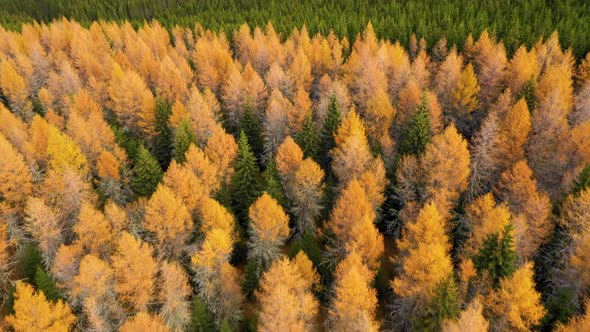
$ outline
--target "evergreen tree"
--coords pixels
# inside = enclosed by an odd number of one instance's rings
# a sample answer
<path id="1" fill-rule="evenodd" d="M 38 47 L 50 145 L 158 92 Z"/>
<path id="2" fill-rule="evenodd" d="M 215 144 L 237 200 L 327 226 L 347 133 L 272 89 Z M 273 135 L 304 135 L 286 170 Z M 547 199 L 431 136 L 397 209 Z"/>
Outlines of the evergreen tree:
<path id="1" fill-rule="evenodd" d="M 248 103 L 245 107 L 243 117 L 241 121 L 241 130 L 245 133 L 248 138 L 248 143 L 250 144 L 251 148 L 259 163 L 260 164 L 263 159 L 262 157 L 264 152 L 263 147 L 262 126 L 259 118 L 252 106 Z"/>
<path id="2" fill-rule="evenodd" d="M 156 97 L 155 119 L 156 117 L 155 127 L 156 135 L 153 140 L 153 151 L 162 169 L 166 169 L 171 159 L 171 151 L 170 151 L 172 144 L 173 134 L 169 124 L 169 119 L 172 113 L 170 103 L 161 97 Z"/>
<path id="3" fill-rule="evenodd" d="M 184 163 L 185 159 L 185 154 L 188 150 L 191 144 L 196 144 L 196 137 L 192 129 L 190 124 L 187 119 L 183 119 L 179 124 L 176 133 L 174 143 L 174 158 L 180 163 Z"/>
<path id="4" fill-rule="evenodd" d="M 195 296 L 193 303 L 191 318 L 191 331 L 198 332 L 205 332 L 214 330 L 214 325 L 213 316 L 207 307 L 204 301 L 199 297 Z"/>
<path id="5" fill-rule="evenodd" d="M 132 186 L 135 193 L 139 196 L 150 196 L 153 192 L 162 178 L 163 174 L 162 170 L 156 158 L 143 146 L 141 146 L 138 151 L 134 162 Z"/>
<path id="6" fill-rule="evenodd" d="M 254 291 L 258 288 L 259 282 L 260 277 L 262 273 L 261 268 L 256 259 L 248 259 L 246 265 L 244 269 L 244 274 L 245 276 L 243 284 L 243 291 L 246 296 L 252 300 L 254 300 Z"/>
<path id="7" fill-rule="evenodd" d="M 534 78 L 532 78 L 524 84 L 521 90 L 518 94 L 516 100 L 521 99 L 523 96 L 527 104 L 529 110 L 534 110 L 536 107 L 535 87 L 536 83 Z"/>
<path id="8" fill-rule="evenodd" d="M 262 174 L 264 185 L 264 191 L 268 193 L 272 197 L 276 200 L 285 208 L 287 203 L 284 192 L 280 182 L 278 173 L 274 159 L 270 159 L 267 164 L 266 168 Z"/>
<path id="9" fill-rule="evenodd" d="M 408 154 L 419 155 L 423 153 L 431 139 L 432 132 L 430 119 L 430 115 L 428 111 L 428 101 L 423 94 L 417 111 L 407 125 L 403 134 L 399 149 L 399 154 L 402 155 Z"/>
<path id="10" fill-rule="evenodd" d="M 335 147 L 335 143 L 334 134 L 340 125 L 341 121 L 341 114 L 337 103 L 336 96 L 332 95 L 328 109 L 323 124 L 320 135 L 320 148 L 319 155 L 322 168 L 330 174 L 330 170 L 331 158 L 329 152 L 331 150 Z"/>
<path id="11" fill-rule="evenodd" d="M 432 301 L 428 306 L 424 314 L 419 316 L 414 323 L 416 330 L 431 331 L 439 330 L 443 322 L 448 319 L 454 319 L 460 314 L 460 306 L 458 298 L 458 288 L 454 279 L 453 275 L 451 275 L 439 284 L 434 293 L 434 297 Z"/>
<path id="12" fill-rule="evenodd" d="M 293 241 L 289 250 L 289 258 L 294 258 L 302 250 L 317 268 L 321 262 L 322 256 L 322 251 L 317 239 L 313 232 L 308 230 L 309 231 L 304 232 L 301 238 L 297 239 Z"/>
<path id="13" fill-rule="evenodd" d="M 574 181 L 572 188 L 572 194 L 575 195 L 579 194 L 581 192 L 587 188 L 590 187 L 590 164 L 589 164 L 579 173 L 577 177 Z"/>
<path id="14" fill-rule="evenodd" d="M 479 274 L 487 273 L 493 283 L 494 287 L 498 287 L 500 279 L 510 276 L 516 269 L 516 254 L 512 234 L 514 225 L 508 224 L 500 234 L 496 233 L 488 236 L 483 242 L 478 254 L 473 257 L 474 266 Z"/>
<path id="15" fill-rule="evenodd" d="M 55 301 L 60 298 L 60 292 L 54 280 L 51 275 L 44 270 L 39 264 L 36 269 L 35 276 L 35 284 L 38 290 L 41 290 L 45 295 L 47 299 L 51 301 Z"/>
<path id="16" fill-rule="evenodd" d="M 34 280 L 36 273 L 37 267 L 41 265 L 42 261 L 41 254 L 38 247 L 32 244 L 27 244 L 22 248 L 22 252 L 19 264 L 24 274 L 30 281 Z"/>
<path id="17" fill-rule="evenodd" d="M 297 135 L 296 139 L 297 143 L 303 151 L 305 157 L 309 157 L 317 161 L 317 154 L 319 146 L 319 137 L 317 133 L 313 119 L 311 115 L 310 115 L 305 118 L 303 122 L 301 131 Z"/>
<path id="18" fill-rule="evenodd" d="M 247 221 L 248 209 L 257 197 L 260 191 L 259 178 L 259 169 L 256 163 L 256 159 L 248 142 L 248 139 L 244 131 L 241 131 L 238 143 L 238 156 L 235 165 L 234 174 L 232 180 L 232 201 L 234 210 L 239 219 L 243 222 Z"/>

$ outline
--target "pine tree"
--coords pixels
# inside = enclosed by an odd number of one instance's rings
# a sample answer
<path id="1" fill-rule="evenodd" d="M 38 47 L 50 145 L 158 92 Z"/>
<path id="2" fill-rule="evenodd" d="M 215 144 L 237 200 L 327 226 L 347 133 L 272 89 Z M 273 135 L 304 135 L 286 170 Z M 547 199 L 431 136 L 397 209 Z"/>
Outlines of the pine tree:
<path id="1" fill-rule="evenodd" d="M 235 165 L 235 169 L 232 181 L 233 194 L 232 199 L 234 210 L 241 221 L 245 221 L 248 213 L 248 209 L 250 206 L 258 196 L 260 187 L 259 182 L 259 169 L 256 163 L 256 159 L 249 144 L 246 134 L 242 131 L 239 138 L 238 143 L 239 150 L 237 159 Z"/>
<path id="2" fill-rule="evenodd" d="M 434 331 L 439 330 L 444 321 L 448 319 L 455 319 L 459 314 L 460 310 L 459 295 L 459 291 L 453 276 L 452 274 L 439 284 L 434 291 L 434 296 L 432 302 L 429 303 L 424 313 L 418 316 L 413 323 L 415 330 Z"/>
<path id="3" fill-rule="evenodd" d="M 577 180 L 574 180 L 571 192 L 573 195 L 577 195 L 586 189 L 590 187 L 590 164 L 589 164 L 579 173 L 576 179 Z"/>
<path id="4" fill-rule="evenodd" d="M 155 130 L 156 134 L 153 140 L 153 151 L 162 169 L 166 169 L 170 161 L 171 157 L 170 149 L 172 144 L 172 140 L 173 136 L 169 121 L 171 114 L 171 104 L 161 97 L 156 97 L 155 118 Z"/>
<path id="5" fill-rule="evenodd" d="M 280 203 L 281 206 L 286 207 L 286 200 L 284 192 L 279 179 L 279 176 L 274 159 L 272 159 L 267 162 L 266 168 L 262 174 L 264 186 L 263 190 Z"/>
<path id="6" fill-rule="evenodd" d="M 311 115 L 308 115 L 303 122 L 301 131 L 297 135 L 296 139 L 297 143 L 302 149 L 304 153 L 304 157 L 308 157 L 317 160 L 318 158 L 317 154 L 319 147 L 319 141 L 320 139 L 317 133 L 315 124 Z"/>
<path id="7" fill-rule="evenodd" d="M 320 135 L 320 148 L 319 154 L 321 161 L 322 168 L 330 172 L 331 157 L 329 153 L 336 145 L 334 135 L 341 123 L 341 113 L 338 107 L 336 96 L 332 94 L 330 102 L 322 127 Z"/>
<path id="8" fill-rule="evenodd" d="M 140 146 L 135 159 L 134 162 L 132 186 L 135 193 L 139 196 L 150 196 L 156 188 L 158 184 L 163 176 L 162 170 L 157 160 L 144 146 Z"/>
<path id="9" fill-rule="evenodd" d="M 200 332 L 205 332 L 214 330 L 214 323 L 213 319 L 212 314 L 207 307 L 206 303 L 198 296 L 195 296 L 194 298 L 191 317 L 191 331 Z"/>
<path id="10" fill-rule="evenodd" d="M 186 159 L 185 155 L 189 148 L 191 144 L 196 144 L 197 142 L 196 137 L 192 129 L 189 121 L 185 117 L 179 124 L 176 130 L 176 134 L 174 140 L 174 158 L 180 163 L 184 163 Z"/>
<path id="11" fill-rule="evenodd" d="M 60 291 L 51 275 L 47 272 L 39 265 L 38 265 L 36 269 L 35 276 L 35 284 L 38 290 L 42 291 L 45 295 L 47 299 L 51 301 L 55 301 L 60 298 Z"/>
<path id="12" fill-rule="evenodd" d="M 241 130 L 245 133 L 248 138 L 248 143 L 250 144 L 252 151 L 256 157 L 259 163 L 263 160 L 263 152 L 264 154 L 262 131 L 262 126 L 259 118 L 252 106 L 248 103 L 244 108 L 244 112 L 243 117 L 240 124 L 241 126 Z"/>
<path id="13" fill-rule="evenodd" d="M 512 236 L 513 224 L 507 224 L 500 234 L 496 233 L 489 236 L 485 239 L 478 253 L 473 258 L 474 265 L 479 275 L 486 273 L 497 288 L 501 279 L 510 276 L 516 269 L 516 254 Z"/>
<path id="14" fill-rule="evenodd" d="M 428 111 L 428 101 L 424 95 L 422 95 L 420 104 L 416 113 L 410 120 L 403 134 L 399 149 L 400 155 L 408 154 L 419 155 L 423 153 L 431 139 L 432 131 L 430 120 L 430 115 Z"/>

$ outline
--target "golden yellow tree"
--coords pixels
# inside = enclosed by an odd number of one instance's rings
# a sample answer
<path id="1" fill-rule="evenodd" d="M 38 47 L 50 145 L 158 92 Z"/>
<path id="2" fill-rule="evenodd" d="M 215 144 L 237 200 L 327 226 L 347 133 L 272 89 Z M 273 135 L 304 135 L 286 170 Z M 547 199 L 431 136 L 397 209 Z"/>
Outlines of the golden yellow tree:
<path id="1" fill-rule="evenodd" d="M 451 98 L 450 102 L 452 111 L 449 115 L 450 120 L 454 122 L 457 127 L 464 133 L 469 133 L 471 129 L 471 115 L 480 105 L 478 95 L 480 88 L 472 65 L 469 63 L 463 70 L 457 83 L 451 92 Z"/>
<path id="2" fill-rule="evenodd" d="M 160 311 L 160 315 L 169 327 L 175 331 L 181 331 L 185 330 L 190 320 L 190 305 L 188 298 L 191 294 L 191 288 L 188 282 L 188 277 L 182 266 L 178 263 L 174 262 L 166 262 L 160 267 L 162 282 L 159 298 L 163 305 Z"/>
<path id="3" fill-rule="evenodd" d="M 163 184 L 171 190 L 173 191 L 176 197 L 182 200 L 189 213 L 194 213 L 197 208 L 208 195 L 210 193 L 205 189 L 203 184 L 188 164 L 182 165 L 177 162 L 174 159 L 169 166 L 163 178 Z"/>
<path id="4" fill-rule="evenodd" d="M 483 307 L 479 299 L 477 297 L 468 305 L 466 309 L 462 311 L 458 319 L 450 321 L 446 321 L 443 327 L 443 332 L 461 332 L 465 331 L 474 332 L 487 332 L 489 328 L 489 324 L 483 315 Z"/>
<path id="5" fill-rule="evenodd" d="M 118 239 L 115 252 L 111 259 L 115 277 L 115 289 L 121 301 L 131 307 L 132 311 L 142 311 L 146 309 L 154 294 L 154 280 L 157 267 L 156 263 L 152 256 L 152 250 L 148 245 L 127 232 L 123 232 Z"/>
<path id="6" fill-rule="evenodd" d="M 64 134 L 57 128 L 51 125 L 50 124 L 47 140 L 47 154 L 49 157 L 49 168 L 62 175 L 66 168 L 75 172 L 84 178 L 89 172 L 89 165 L 86 157 L 78 145 L 68 136 Z"/>
<path id="7" fill-rule="evenodd" d="M 250 206 L 249 211 L 250 226 L 249 231 L 250 236 L 249 245 L 249 256 L 254 259 L 264 266 L 269 266 L 271 262 L 280 256 L 280 251 L 289 234 L 289 218 L 277 201 L 265 192 Z"/>
<path id="8" fill-rule="evenodd" d="M 47 266 L 51 265 L 58 249 L 64 240 L 63 227 L 55 211 L 45 203 L 43 199 L 34 197 L 30 197 L 27 201 L 25 211 L 25 228 L 28 232 L 38 244 L 44 261 Z"/>
<path id="9" fill-rule="evenodd" d="M 330 331 L 378 331 L 380 327 L 375 315 L 377 307 L 377 295 L 375 290 L 370 285 L 374 276 L 370 270 L 365 266 L 361 257 L 352 251 L 344 260 L 340 262 L 335 272 L 334 299 L 328 311 L 328 325 Z"/>
<path id="10" fill-rule="evenodd" d="M 316 317 L 319 311 L 319 304 L 312 291 L 319 283 L 319 277 L 311 262 L 304 253 L 300 252 L 291 262 L 286 258 L 275 261 L 262 276 L 260 290 L 257 294 L 257 298 L 260 304 L 259 331 L 310 331 L 317 325 Z"/>
<path id="11" fill-rule="evenodd" d="M 161 317 L 151 315 L 145 312 L 140 312 L 120 326 L 119 331 L 122 332 L 152 331 L 157 332 L 170 332 L 171 330 L 164 322 Z"/>
<path id="12" fill-rule="evenodd" d="M 351 180 L 358 177 L 367 170 L 373 158 L 372 157 L 365 133 L 365 128 L 363 122 L 355 111 L 350 111 L 344 119 L 334 136 L 336 147 L 330 152 L 333 157 L 331 168 L 343 187 Z"/>
<path id="13" fill-rule="evenodd" d="M 192 222 L 190 215 L 186 207 L 180 199 L 176 197 L 172 191 L 166 185 L 159 185 L 155 192 L 150 198 L 145 208 L 145 220 L 144 224 L 145 228 L 155 234 L 158 244 L 159 254 L 165 256 L 177 256 L 183 248 L 185 240 L 190 230 Z"/>
<path id="14" fill-rule="evenodd" d="M 6 316 L 6 321 L 16 332 L 41 331 L 49 331 L 54 332 L 70 330 L 76 318 L 72 313 L 68 305 L 61 300 L 59 300 L 55 303 L 48 301 L 43 293 L 39 291 L 36 292 L 31 285 L 21 281 L 16 281 L 16 287 L 14 305 L 14 315 Z"/>
<path id="15" fill-rule="evenodd" d="M 381 89 L 376 90 L 368 101 L 366 109 L 363 115 L 367 128 L 367 134 L 373 146 L 377 147 L 384 148 L 381 143 L 384 137 L 388 137 L 390 128 L 393 122 L 396 111 L 393 107 L 386 91 L 382 87 Z"/>
<path id="16" fill-rule="evenodd" d="M 486 301 L 492 317 L 492 324 L 498 328 L 516 331 L 529 331 L 531 327 L 538 324 L 544 316 L 546 312 L 541 302 L 541 294 L 536 291 L 533 275 L 533 264 L 529 262 L 525 264 L 509 277 L 501 281 L 499 289 L 490 294 Z"/>
<path id="17" fill-rule="evenodd" d="M 108 220 L 105 217 L 102 212 L 98 211 L 89 202 L 83 202 L 78 217 L 78 222 L 74 225 L 73 229 L 78 238 L 77 241 L 87 252 L 97 255 L 106 255 L 109 251 L 110 243 L 114 235 L 112 227 Z"/>
<path id="18" fill-rule="evenodd" d="M 19 213 L 23 210 L 27 196 L 31 194 L 32 190 L 32 175 L 22 156 L 2 134 L 0 134 L 0 155 L 4 156 L 0 159 L 0 196 L 3 202 L 0 212 L 9 213 Z"/>
<path id="19" fill-rule="evenodd" d="M 215 166 L 217 170 L 222 170 L 224 171 L 217 174 L 221 182 L 222 183 L 229 183 L 233 175 L 234 165 L 238 155 L 238 146 L 233 136 L 228 133 L 219 125 L 213 129 L 213 132 L 207 143 L 207 145 L 204 151 L 207 156 Z"/>
<path id="20" fill-rule="evenodd" d="M 500 130 L 501 142 L 499 152 L 503 158 L 499 158 L 500 166 L 501 171 L 508 169 L 517 161 L 524 159 L 525 155 L 525 144 L 527 143 L 531 129 L 531 124 L 530 113 L 526 102 L 522 97 L 514 106 L 510 108 L 500 124 Z"/>
<path id="21" fill-rule="evenodd" d="M 13 111 L 21 115 L 22 117 L 27 118 L 31 116 L 31 104 L 28 98 L 29 94 L 25 80 L 16 70 L 9 60 L 4 60 L 0 62 L 0 88 L 8 100 Z"/>
<path id="22" fill-rule="evenodd" d="M 450 255 L 450 244 L 444 228 L 444 221 L 434 203 L 429 203 L 421 209 L 415 221 L 408 224 L 406 234 L 398 243 L 402 266 L 402 271 L 399 277 L 392 282 L 392 286 L 395 292 L 403 297 L 411 297 L 419 303 L 427 303 L 433 298 L 435 287 L 453 272 L 453 268 Z"/>
<path id="23" fill-rule="evenodd" d="M 384 250 L 383 237 L 376 228 L 374 223 L 376 216 L 372 205 L 368 198 L 364 189 L 357 180 L 352 180 L 342 192 L 335 205 L 331 213 L 329 225 L 330 229 L 336 235 L 336 242 L 331 246 L 336 259 L 342 258 L 354 250 L 359 255 L 370 269 L 375 270 L 379 267 L 379 260 Z"/>

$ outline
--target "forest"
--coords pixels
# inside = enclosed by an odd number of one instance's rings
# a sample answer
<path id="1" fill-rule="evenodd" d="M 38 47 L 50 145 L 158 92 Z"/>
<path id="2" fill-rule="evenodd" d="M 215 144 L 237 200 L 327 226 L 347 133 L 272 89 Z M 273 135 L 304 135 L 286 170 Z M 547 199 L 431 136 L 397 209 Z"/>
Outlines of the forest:
<path id="1" fill-rule="evenodd" d="M 63 17 L 73 19 L 87 27 L 96 20 L 104 20 L 121 22 L 128 21 L 136 28 L 153 19 L 169 29 L 177 25 L 193 28 L 196 22 L 213 31 L 224 31 L 230 40 L 233 33 L 244 23 L 262 27 L 271 22 L 278 33 L 285 37 L 291 33 L 294 27 L 306 26 L 311 35 L 318 33 L 326 35 L 332 30 L 339 36 L 353 41 L 358 33 L 362 32 L 370 20 L 380 38 L 399 40 L 403 46 L 408 47 L 412 33 L 425 39 L 430 47 L 443 37 L 460 48 L 470 33 L 478 35 L 485 30 L 493 37 L 503 42 L 509 54 L 513 54 L 521 44 L 531 47 L 542 38 L 547 37 L 555 30 L 560 31 L 560 41 L 566 48 L 571 47 L 576 58 L 583 58 L 590 49 L 590 2 L 582 0 L 483 0 L 474 1 L 454 0 L 316 0 L 295 1 L 273 0 L 77 0 L 0 0 L 0 25 L 20 30 L 21 23 L 43 22 L 47 23 Z"/>
<path id="2" fill-rule="evenodd" d="M 330 30 L 310 32 L 305 24 L 282 34 L 272 23 L 251 26 L 243 22 L 229 34 L 200 25 L 168 27 L 154 20 L 136 27 L 129 22 L 103 21 L 83 22 L 63 18 L 47 23 L 26 23 L 17 30 L 0 28 L 0 330 L 19 331 L 590 331 L 590 54 L 576 55 L 589 32 L 565 47 L 557 32 L 510 49 L 487 30 L 463 38 L 427 40 L 411 33 L 406 44 L 379 34 L 370 22 L 353 39 Z"/>

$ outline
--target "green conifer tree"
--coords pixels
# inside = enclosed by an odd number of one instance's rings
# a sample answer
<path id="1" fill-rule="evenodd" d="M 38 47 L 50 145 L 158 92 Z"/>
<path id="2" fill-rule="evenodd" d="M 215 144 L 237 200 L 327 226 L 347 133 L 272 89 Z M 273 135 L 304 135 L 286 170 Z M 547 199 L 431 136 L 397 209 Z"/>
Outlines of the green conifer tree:
<path id="1" fill-rule="evenodd" d="M 187 119 L 183 119 L 179 124 L 176 133 L 174 143 L 174 158 L 180 163 L 184 163 L 186 159 L 185 155 L 189 148 L 191 144 L 196 144 L 196 137 L 192 129 L 190 124 Z"/>
<path id="2" fill-rule="evenodd" d="M 171 113 L 171 107 L 170 103 L 161 97 L 156 97 L 155 119 L 156 117 L 155 127 L 156 135 L 153 140 L 153 151 L 162 169 L 166 169 L 171 159 L 171 151 L 173 134 L 169 124 L 169 120 Z"/>
<path id="3" fill-rule="evenodd" d="M 589 164 L 579 173 L 577 177 L 574 181 L 572 188 L 572 193 L 573 195 L 577 195 L 581 192 L 590 187 L 590 164 Z"/>
<path id="4" fill-rule="evenodd" d="M 331 158 L 329 152 L 331 150 L 335 147 L 335 143 L 334 134 L 338 128 L 341 122 L 341 115 L 335 95 L 330 98 L 330 103 L 322 127 L 320 135 L 320 148 L 319 155 L 322 168 L 328 173 L 331 173 Z"/>
<path id="5" fill-rule="evenodd" d="M 270 159 L 262 175 L 264 186 L 263 191 L 267 192 L 271 196 L 276 200 L 285 208 L 287 203 L 282 186 L 279 179 L 278 173 L 274 159 Z"/>
<path id="6" fill-rule="evenodd" d="M 193 303 L 192 309 L 191 320 L 191 331 L 198 332 L 206 332 L 214 330 L 214 322 L 212 314 L 207 307 L 206 303 L 199 297 L 195 296 Z"/>
<path id="7" fill-rule="evenodd" d="M 244 110 L 244 114 L 241 123 L 241 130 L 245 133 L 248 138 L 248 143 L 250 144 L 251 148 L 259 163 L 264 159 L 262 157 L 264 152 L 263 148 L 262 127 L 260 120 L 258 116 L 255 111 L 250 104 L 247 104 Z"/>
<path id="8" fill-rule="evenodd" d="M 478 253 L 473 258 L 474 265 L 479 275 L 486 273 L 493 283 L 494 287 L 498 287 L 500 279 L 510 276 L 516 269 L 516 254 L 512 234 L 514 226 L 508 223 L 501 232 L 489 235 L 484 241 Z"/>
<path id="9" fill-rule="evenodd" d="M 39 290 L 43 292 L 48 300 L 55 301 L 60 298 L 60 291 L 51 275 L 46 272 L 40 265 L 37 265 L 35 276 L 35 284 Z"/>
<path id="10" fill-rule="evenodd" d="M 260 192 L 260 172 L 254 155 L 248 142 L 248 139 L 244 131 L 241 131 L 238 143 L 238 154 L 235 166 L 234 174 L 232 180 L 232 201 L 234 210 L 239 219 L 243 224 L 248 218 L 248 209 Z"/>
<path id="11" fill-rule="evenodd" d="M 460 314 L 460 306 L 458 300 L 459 291 L 453 276 L 452 274 L 439 284 L 435 290 L 434 298 L 428 306 L 423 314 L 418 316 L 413 323 L 416 330 L 425 331 L 435 331 L 440 330 L 443 322 L 448 319 L 454 319 Z"/>
<path id="12" fill-rule="evenodd" d="M 132 185 L 134 192 L 139 196 L 150 196 L 153 192 L 162 178 L 163 174 L 162 170 L 158 162 L 150 152 L 143 146 L 141 146 L 138 151 L 134 163 Z"/>
<path id="13" fill-rule="evenodd" d="M 428 100 L 422 95 L 417 111 L 408 123 L 402 135 L 402 139 L 400 144 L 399 151 L 400 155 L 410 154 L 415 155 L 419 155 L 423 153 L 432 136 L 432 132 L 430 119 L 430 115 L 428 111 Z"/>
<path id="14" fill-rule="evenodd" d="M 318 134 L 316 130 L 315 124 L 311 115 L 308 115 L 304 120 L 301 131 L 297 134 L 296 139 L 297 143 L 303 151 L 305 157 L 309 157 L 317 161 L 317 154 L 319 147 L 319 138 Z"/>

